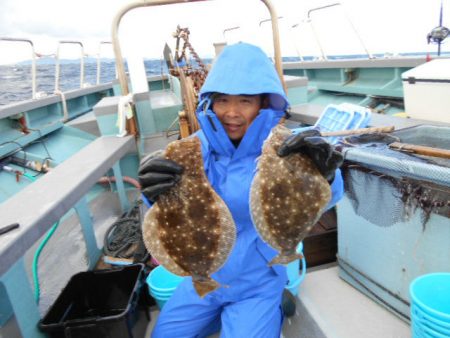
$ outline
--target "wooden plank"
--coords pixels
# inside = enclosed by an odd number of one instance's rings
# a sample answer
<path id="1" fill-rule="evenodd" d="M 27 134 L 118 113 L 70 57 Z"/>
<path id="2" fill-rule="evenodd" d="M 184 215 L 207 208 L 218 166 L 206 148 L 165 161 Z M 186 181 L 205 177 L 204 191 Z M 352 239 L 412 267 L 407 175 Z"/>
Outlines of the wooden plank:
<path id="1" fill-rule="evenodd" d="M 304 249 L 303 251 L 308 267 L 312 267 L 336 261 L 337 247 L 337 230 L 330 231 L 320 234 L 312 235 L 306 238 L 303 242 Z"/>
<path id="2" fill-rule="evenodd" d="M 337 213 L 335 208 L 332 208 L 322 215 L 318 222 L 325 230 L 333 230 L 337 229 Z"/>
<path id="3" fill-rule="evenodd" d="M 336 261 L 337 247 L 337 215 L 334 207 L 323 214 L 310 233 L 303 242 L 304 248 L 304 254 L 307 262 L 307 266 L 311 267 Z"/>

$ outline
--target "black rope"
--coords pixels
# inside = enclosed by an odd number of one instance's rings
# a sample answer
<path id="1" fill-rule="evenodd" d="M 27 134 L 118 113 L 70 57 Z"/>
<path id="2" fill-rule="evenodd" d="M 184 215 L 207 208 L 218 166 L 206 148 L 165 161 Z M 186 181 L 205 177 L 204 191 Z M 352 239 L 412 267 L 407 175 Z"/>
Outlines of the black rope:
<path id="1" fill-rule="evenodd" d="M 28 128 L 28 130 L 35 131 L 37 131 L 39 135 L 39 139 L 36 139 L 38 140 L 32 142 L 31 144 L 37 143 L 41 143 L 43 145 L 44 149 L 45 150 L 47 154 L 47 158 L 53 160 L 53 159 L 50 154 L 45 142 L 43 135 L 40 129 L 36 129 Z"/>
<path id="2" fill-rule="evenodd" d="M 133 263 L 144 263 L 148 260 L 149 256 L 144 246 L 141 227 L 140 208 L 142 201 L 138 201 L 131 209 L 118 220 L 112 224 L 106 232 L 104 239 L 104 254 L 110 256 L 118 258 L 133 259 Z"/>
<path id="3" fill-rule="evenodd" d="M 8 153 L 3 156 L 3 158 L 5 158 L 16 153 L 20 151 L 23 151 L 24 153 L 24 158 L 26 161 L 26 153 L 23 148 L 23 147 L 20 143 L 15 140 L 11 140 L 9 141 L 5 141 L 7 142 L 0 143 L 0 147 L 1 147 L 5 145 L 10 143 L 13 144 L 17 145 L 19 148 L 20 149 L 15 149 Z"/>

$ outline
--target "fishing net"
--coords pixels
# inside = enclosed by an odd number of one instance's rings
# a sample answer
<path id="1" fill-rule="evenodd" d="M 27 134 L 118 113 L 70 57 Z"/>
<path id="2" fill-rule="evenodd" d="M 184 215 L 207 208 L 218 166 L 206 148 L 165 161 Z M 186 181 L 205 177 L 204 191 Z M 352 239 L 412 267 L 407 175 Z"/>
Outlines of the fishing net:
<path id="1" fill-rule="evenodd" d="M 345 139 L 340 145 L 346 160 L 343 170 L 345 190 L 356 213 L 377 226 L 390 226 L 396 223 L 408 221 L 415 212 L 420 212 L 424 230 L 432 212 L 450 218 L 450 160 L 425 156 L 418 156 L 389 149 L 388 144 L 399 139 L 394 135 L 376 135 L 372 136 L 353 137 Z M 447 142 L 445 138 L 440 138 L 441 143 Z M 446 135 L 450 135 L 449 130 Z"/>

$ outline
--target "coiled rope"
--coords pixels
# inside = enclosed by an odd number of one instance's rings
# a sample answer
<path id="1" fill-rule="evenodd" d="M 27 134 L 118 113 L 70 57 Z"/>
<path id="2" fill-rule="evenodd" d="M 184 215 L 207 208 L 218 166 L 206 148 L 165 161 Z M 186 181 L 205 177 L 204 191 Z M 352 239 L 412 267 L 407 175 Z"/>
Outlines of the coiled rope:
<path id="1" fill-rule="evenodd" d="M 140 206 L 143 202 L 139 200 L 135 204 L 130 210 L 108 228 L 104 238 L 104 246 L 103 250 L 105 255 L 117 258 L 133 259 L 134 263 L 140 262 L 145 263 L 149 257 L 144 245 L 141 227 Z"/>

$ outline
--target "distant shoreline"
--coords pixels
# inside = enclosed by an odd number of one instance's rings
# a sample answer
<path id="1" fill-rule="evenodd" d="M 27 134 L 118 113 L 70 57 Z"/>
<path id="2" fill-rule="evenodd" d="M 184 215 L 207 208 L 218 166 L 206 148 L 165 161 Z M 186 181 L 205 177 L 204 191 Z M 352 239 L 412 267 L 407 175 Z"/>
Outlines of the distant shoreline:
<path id="1" fill-rule="evenodd" d="M 378 53 L 372 55 L 377 58 L 390 57 L 415 57 L 424 56 L 436 57 L 438 52 L 408 52 L 406 53 L 400 53 L 396 54 L 388 53 Z M 339 55 L 328 55 L 327 58 L 331 60 L 346 59 L 352 59 L 367 58 L 367 54 L 343 54 Z M 55 59 L 48 57 L 36 59 L 36 64 L 39 65 L 55 64 Z M 0 64 L 0 66 L 23 65 L 30 65 L 33 60 L 27 60 L 14 63 Z M 80 63 L 79 59 L 60 59 L 59 64 L 78 64 Z M 283 57 L 283 61 L 300 61 L 300 56 L 289 56 Z M 97 63 L 97 58 L 88 57 L 84 59 L 84 64 Z M 101 58 L 100 63 L 113 63 L 116 61 L 112 58 Z M 319 57 L 316 55 L 307 55 L 302 58 L 307 61 L 313 60 Z M 161 61 L 161 59 L 153 58 L 144 58 L 144 62 L 147 61 L 149 62 L 154 61 Z M 213 58 L 204 58 L 205 63 L 210 63 Z M 441 56 L 450 56 L 450 52 L 442 52 Z"/>

